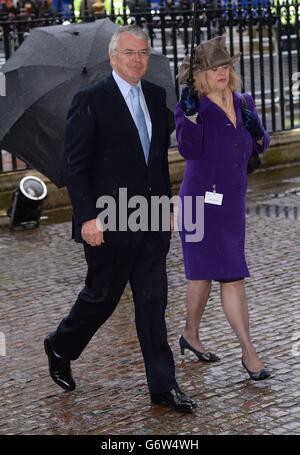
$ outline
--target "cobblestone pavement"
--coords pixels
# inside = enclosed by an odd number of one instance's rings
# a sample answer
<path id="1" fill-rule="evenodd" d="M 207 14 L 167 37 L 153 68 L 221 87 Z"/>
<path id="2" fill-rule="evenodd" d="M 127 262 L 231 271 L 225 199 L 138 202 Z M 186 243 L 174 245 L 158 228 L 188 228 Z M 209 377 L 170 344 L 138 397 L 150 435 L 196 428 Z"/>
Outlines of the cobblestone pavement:
<path id="1" fill-rule="evenodd" d="M 185 282 L 180 244 L 177 235 L 173 239 L 168 261 L 169 285 L 169 303 L 167 313 L 169 340 L 175 356 L 178 380 L 183 389 L 199 402 L 199 407 L 194 415 L 183 416 L 165 408 L 150 405 L 141 355 L 135 331 L 130 289 L 128 288 L 111 319 L 100 329 L 78 361 L 73 363 L 73 372 L 78 384 L 74 393 L 65 393 L 55 385 L 49 377 L 46 357 L 43 351 L 43 339 L 67 313 L 83 282 L 86 269 L 80 246 L 69 241 L 70 223 L 42 226 L 37 230 L 10 233 L 4 229 L 0 234 L 0 302 L 1 306 L 0 323 L 0 364 L 1 401 L 0 414 L 0 434 L 181 434 L 185 435 L 218 434 L 300 434 L 300 343 L 299 220 L 277 216 L 270 217 L 254 214 L 247 217 L 247 257 L 252 276 L 246 283 L 253 339 L 260 355 L 273 372 L 272 379 L 256 383 L 251 381 L 240 365 L 240 349 L 221 309 L 218 283 L 214 283 L 213 291 L 204 315 L 202 334 L 206 347 L 221 356 L 221 363 L 205 365 L 192 356 L 181 357 L 177 340 L 184 326 L 185 310 Z M 285 193 L 285 206 L 300 206 L 295 194 Z M 271 196 L 258 193 L 259 204 L 275 202 Z"/>

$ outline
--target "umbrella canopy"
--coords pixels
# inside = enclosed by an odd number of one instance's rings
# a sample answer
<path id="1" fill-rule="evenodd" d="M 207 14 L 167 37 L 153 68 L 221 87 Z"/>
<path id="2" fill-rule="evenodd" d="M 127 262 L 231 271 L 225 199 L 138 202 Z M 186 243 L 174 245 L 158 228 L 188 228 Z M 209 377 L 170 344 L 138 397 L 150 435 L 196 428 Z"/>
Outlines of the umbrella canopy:
<path id="1" fill-rule="evenodd" d="M 90 23 L 52 26 L 34 29 L 25 41 L 1 69 L 6 79 L 6 97 L 0 97 L 0 147 L 17 156 L 45 175 L 58 186 L 63 186 L 60 163 L 60 156 L 64 135 L 66 118 L 73 96 L 82 88 L 92 84 L 108 76 L 111 71 L 108 55 L 108 44 L 117 26 L 107 18 Z M 152 50 L 145 79 L 164 87 L 167 91 L 167 102 L 171 121 L 176 102 L 176 98 L 168 58 Z"/>

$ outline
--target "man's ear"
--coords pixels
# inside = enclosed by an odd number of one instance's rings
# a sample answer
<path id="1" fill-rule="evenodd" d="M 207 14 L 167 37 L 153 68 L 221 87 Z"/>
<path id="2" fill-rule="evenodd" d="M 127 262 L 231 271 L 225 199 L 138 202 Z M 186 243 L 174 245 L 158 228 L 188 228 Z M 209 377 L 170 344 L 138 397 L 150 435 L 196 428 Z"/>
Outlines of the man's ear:
<path id="1" fill-rule="evenodd" d="M 111 52 L 109 52 L 109 55 L 110 65 L 113 66 L 114 60 L 114 54 Z"/>

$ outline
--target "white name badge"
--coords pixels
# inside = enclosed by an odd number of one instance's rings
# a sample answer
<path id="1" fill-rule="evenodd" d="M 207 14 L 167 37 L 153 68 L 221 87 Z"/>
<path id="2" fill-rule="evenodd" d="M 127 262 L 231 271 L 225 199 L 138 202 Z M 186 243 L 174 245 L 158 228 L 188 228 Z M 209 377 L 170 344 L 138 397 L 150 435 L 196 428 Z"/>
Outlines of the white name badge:
<path id="1" fill-rule="evenodd" d="M 222 205 L 223 194 L 215 192 L 212 192 L 206 191 L 205 196 L 204 202 L 207 203 L 217 205 Z"/>

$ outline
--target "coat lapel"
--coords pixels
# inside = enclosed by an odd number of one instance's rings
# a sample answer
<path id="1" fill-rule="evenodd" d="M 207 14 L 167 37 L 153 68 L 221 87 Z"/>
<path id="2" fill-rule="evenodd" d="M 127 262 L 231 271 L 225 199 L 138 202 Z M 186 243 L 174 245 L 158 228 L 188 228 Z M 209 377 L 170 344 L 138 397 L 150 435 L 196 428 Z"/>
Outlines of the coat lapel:
<path id="1" fill-rule="evenodd" d="M 241 95 L 234 91 L 233 94 L 233 102 L 235 110 L 237 121 L 237 127 L 238 125 L 239 124 L 243 124 L 242 116 L 241 111 L 241 103 L 242 103 L 241 99 Z"/>
<path id="2" fill-rule="evenodd" d="M 139 158 L 142 163 L 146 166 L 144 154 L 142 146 L 137 129 L 131 114 L 129 110 L 125 100 L 114 79 L 112 75 L 110 75 L 107 80 L 106 88 L 109 92 L 112 97 L 112 104 L 120 113 L 125 125 L 129 132 L 131 136 L 133 143 L 133 149 Z M 148 106 L 148 102 L 146 99 L 147 104 Z"/>

